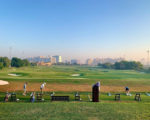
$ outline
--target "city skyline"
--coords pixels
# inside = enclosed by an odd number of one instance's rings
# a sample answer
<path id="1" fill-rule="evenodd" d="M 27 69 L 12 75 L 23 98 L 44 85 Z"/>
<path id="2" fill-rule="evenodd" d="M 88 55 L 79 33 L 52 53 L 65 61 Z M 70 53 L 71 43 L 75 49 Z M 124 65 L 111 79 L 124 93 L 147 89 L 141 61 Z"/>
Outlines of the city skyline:
<path id="1" fill-rule="evenodd" d="M 14 56 L 24 58 L 31 56 L 37 56 L 60 55 L 65 59 L 78 59 L 84 61 L 89 58 L 118 58 L 123 57 L 129 60 L 136 60 L 147 59 L 147 51 L 150 47 L 150 37 L 149 33 L 150 29 L 150 16 L 149 12 L 150 10 L 149 5 L 150 1 L 146 0 L 143 1 L 139 0 L 122 0 L 124 1 L 117 0 L 113 1 L 109 0 L 104 1 L 94 0 L 96 1 L 89 0 L 85 0 L 81 1 L 77 0 L 53 1 L 55 0 L 48 1 L 32 0 L 32 2 L 25 0 L 21 1 L 17 0 L 12 1 L 10 0 L 6 1 L 2 0 L 0 10 L 0 56 L 10 56 L 10 47 L 11 49 L 11 55 Z"/>
<path id="2" fill-rule="evenodd" d="M 107 58 L 100 57 L 94 58 L 86 58 L 85 60 L 73 58 L 69 59 L 64 59 L 62 56 L 58 55 L 53 56 L 47 55 L 49 56 L 34 56 L 30 57 L 32 56 L 25 58 L 21 58 L 23 59 L 27 59 L 31 62 L 51 62 L 54 63 L 51 61 L 52 60 L 57 62 L 53 62 L 56 63 L 62 63 L 60 62 L 65 63 L 69 63 L 74 64 L 72 63 L 85 64 L 89 64 L 89 63 L 93 65 L 95 65 L 99 63 L 110 63 L 114 64 L 116 62 L 125 61 L 123 60 L 128 61 L 138 61 L 145 65 L 148 65 L 149 63 L 149 61 L 148 60 L 143 58 L 144 59 L 136 60 L 127 60 L 127 59 L 122 57 L 114 58 L 107 57 Z M 60 57 L 61 60 L 58 62 L 58 60 L 54 59 L 54 60 L 52 59 L 56 57 L 56 56 Z"/>
<path id="3" fill-rule="evenodd" d="M 119 62 L 125 60 L 124 58 L 89 58 L 91 59 L 87 58 L 84 62 L 83 60 L 75 59 L 69 59 L 71 60 L 66 59 L 62 59 L 62 56 L 58 56 L 58 55 L 56 56 L 43 56 L 29 57 L 24 59 L 27 59 L 29 62 L 34 63 L 41 63 L 39 64 L 43 63 L 47 63 L 56 64 L 60 63 L 73 64 L 81 64 L 94 65 L 94 66 L 99 64 L 100 63 L 109 63 L 114 64 L 115 62 Z"/>

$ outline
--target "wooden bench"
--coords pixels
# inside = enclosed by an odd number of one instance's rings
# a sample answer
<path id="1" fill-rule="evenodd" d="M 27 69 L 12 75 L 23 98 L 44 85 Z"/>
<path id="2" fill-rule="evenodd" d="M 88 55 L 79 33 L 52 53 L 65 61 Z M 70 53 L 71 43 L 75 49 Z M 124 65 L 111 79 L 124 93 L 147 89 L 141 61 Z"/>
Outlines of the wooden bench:
<path id="1" fill-rule="evenodd" d="M 51 101 L 69 101 L 69 96 L 51 96 Z"/>
<path id="2" fill-rule="evenodd" d="M 16 94 L 14 93 L 12 93 L 10 99 L 11 102 L 16 102 L 17 101 Z"/>
<path id="3" fill-rule="evenodd" d="M 115 94 L 115 99 L 116 101 L 120 101 L 120 94 Z"/>
<path id="4" fill-rule="evenodd" d="M 136 101 L 141 101 L 141 94 L 140 93 L 136 93 L 135 98 Z"/>
<path id="5" fill-rule="evenodd" d="M 36 96 L 36 100 L 39 102 L 43 101 L 43 94 L 41 93 L 37 93 Z"/>

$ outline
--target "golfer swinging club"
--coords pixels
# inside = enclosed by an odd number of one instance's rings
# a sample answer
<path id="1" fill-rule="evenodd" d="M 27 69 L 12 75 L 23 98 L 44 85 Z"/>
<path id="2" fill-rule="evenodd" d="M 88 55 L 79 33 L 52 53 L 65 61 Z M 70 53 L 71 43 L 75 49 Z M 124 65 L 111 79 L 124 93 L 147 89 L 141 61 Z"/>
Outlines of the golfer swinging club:
<path id="1" fill-rule="evenodd" d="M 43 90 L 46 84 L 45 81 L 41 86 L 40 88 L 41 92 L 42 94 L 43 92 Z"/>

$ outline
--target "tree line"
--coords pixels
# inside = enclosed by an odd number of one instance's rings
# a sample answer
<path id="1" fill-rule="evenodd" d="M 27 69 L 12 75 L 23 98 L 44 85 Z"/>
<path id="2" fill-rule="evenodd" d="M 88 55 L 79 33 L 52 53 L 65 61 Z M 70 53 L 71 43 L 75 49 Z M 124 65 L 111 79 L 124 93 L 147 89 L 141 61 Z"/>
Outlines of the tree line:
<path id="1" fill-rule="evenodd" d="M 98 66 L 99 66 L 106 69 L 110 69 L 125 70 L 139 70 L 143 69 L 143 65 L 139 62 L 133 61 L 122 61 L 118 62 L 113 63 L 115 64 L 108 63 L 100 64 L 99 62 Z"/>
<path id="2" fill-rule="evenodd" d="M 9 67 L 20 67 L 33 65 L 26 59 L 23 59 L 23 60 L 19 58 L 15 57 L 14 56 L 11 60 L 7 57 L 0 57 L 0 69 L 1 69 Z"/>

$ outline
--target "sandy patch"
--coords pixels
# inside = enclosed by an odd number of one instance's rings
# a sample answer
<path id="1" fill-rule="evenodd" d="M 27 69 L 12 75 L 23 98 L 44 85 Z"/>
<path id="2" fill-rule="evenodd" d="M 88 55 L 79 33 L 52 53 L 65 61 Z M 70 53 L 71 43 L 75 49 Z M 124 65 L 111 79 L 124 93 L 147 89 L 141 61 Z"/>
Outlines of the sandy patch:
<path id="1" fill-rule="evenodd" d="M 73 74 L 70 76 L 76 77 L 80 76 L 80 74 Z"/>
<path id="2" fill-rule="evenodd" d="M 88 79 L 86 78 L 66 78 L 69 79 Z"/>
<path id="3" fill-rule="evenodd" d="M 9 83 L 9 82 L 1 80 L 0 81 L 0 85 L 8 85 Z"/>
<path id="4" fill-rule="evenodd" d="M 10 76 L 15 76 L 13 77 L 19 76 L 21 75 L 13 74 L 7 74 Z"/>
<path id="5" fill-rule="evenodd" d="M 138 72 L 141 74 L 147 74 L 144 72 Z"/>
<path id="6" fill-rule="evenodd" d="M 63 84 L 51 83 L 47 83 L 45 87 L 44 91 L 52 92 L 53 91 L 63 91 L 67 92 L 76 91 L 87 92 L 91 92 L 92 90 L 92 85 L 84 84 L 76 85 L 78 84 Z M 23 88 L 24 82 L 10 82 L 9 84 L 4 86 L 0 86 L 0 91 L 4 92 L 9 91 L 23 91 Z M 106 92 L 104 93 L 113 92 L 124 92 L 124 86 L 101 86 L 101 92 Z M 133 86 L 135 87 L 130 87 L 130 91 L 133 92 L 150 92 L 150 87 L 148 86 Z M 28 83 L 27 87 L 27 91 L 40 91 L 40 85 L 43 83 Z"/>

